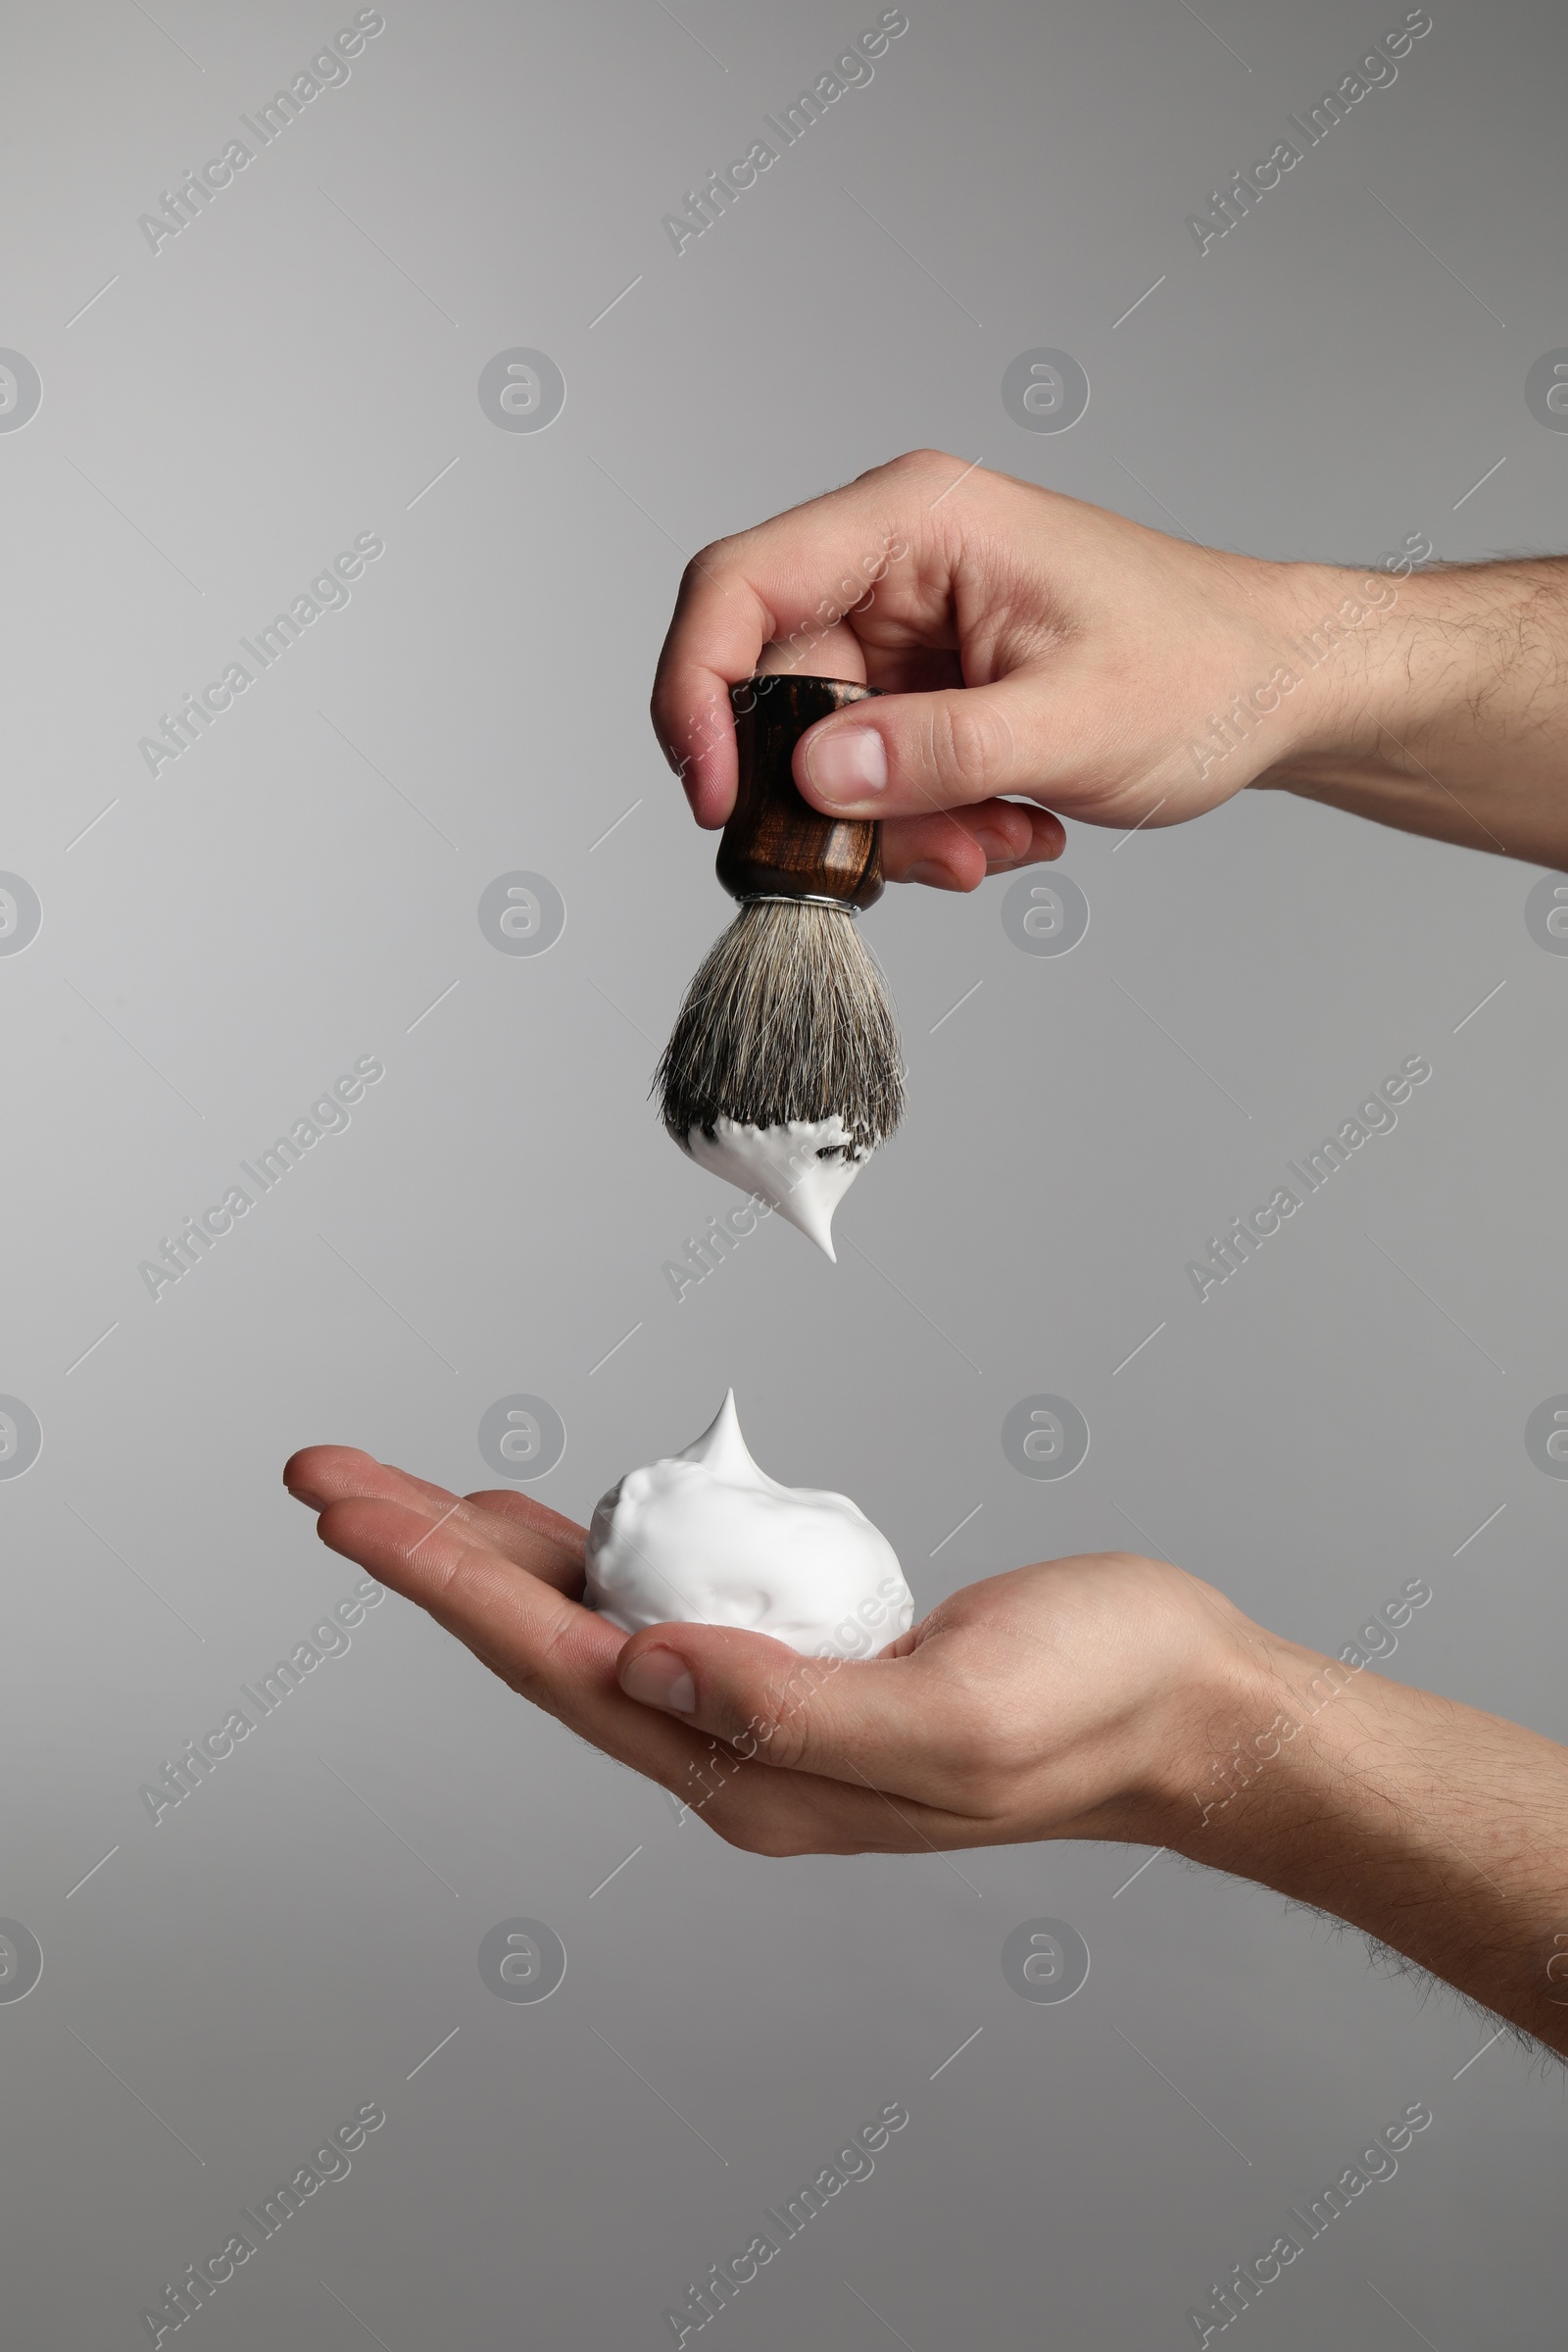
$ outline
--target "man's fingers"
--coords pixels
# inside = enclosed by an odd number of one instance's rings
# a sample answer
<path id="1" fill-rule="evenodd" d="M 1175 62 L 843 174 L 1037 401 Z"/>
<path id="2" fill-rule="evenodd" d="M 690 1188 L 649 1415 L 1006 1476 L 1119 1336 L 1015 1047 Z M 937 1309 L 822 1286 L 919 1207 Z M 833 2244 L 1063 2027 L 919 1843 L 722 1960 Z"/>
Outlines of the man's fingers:
<path id="1" fill-rule="evenodd" d="M 866 653 L 850 618 L 844 620 L 812 637 L 808 643 L 772 640 L 762 648 L 755 665 L 756 674 L 834 678 L 858 685 L 867 683 Z"/>
<path id="2" fill-rule="evenodd" d="M 581 1595 L 586 1529 L 531 1496 L 510 1489 L 475 1491 L 464 1497 L 464 1518 L 472 1513 L 472 1524 L 494 1547 L 535 1575 L 543 1576 L 576 1597 Z"/>
<path id="3" fill-rule="evenodd" d="M 284 1465 L 282 1480 L 292 1497 L 318 1511 L 326 1502 L 351 1495 L 388 1493 L 387 1481 L 397 1481 L 412 1495 L 416 1493 L 447 1504 L 457 1498 L 439 1488 L 383 1465 L 358 1447 L 332 1445 L 318 1445 L 298 1450 Z"/>
<path id="4" fill-rule="evenodd" d="M 699 824 L 714 829 L 726 820 L 735 799 L 736 756 L 728 687 L 754 673 L 767 647 L 767 668 L 862 680 L 868 673 L 862 642 L 903 649 L 925 645 L 945 626 L 947 581 L 928 577 L 919 561 L 920 526 L 936 475 L 962 474 L 962 462 L 912 456 L 879 466 L 837 490 L 703 550 L 687 568 L 656 675 L 651 711 L 656 732 L 685 787 Z"/>
<path id="5" fill-rule="evenodd" d="M 1060 857 L 1065 841 L 1064 827 L 1052 813 L 999 798 L 962 810 L 888 820 L 882 831 L 882 868 L 888 881 L 920 883 L 947 890 L 971 891 L 989 875 Z"/>
<path id="6" fill-rule="evenodd" d="M 614 1679 L 614 1660 L 626 1638 L 607 1622 L 465 1531 L 456 1516 L 443 1523 L 391 1499 L 358 1497 L 327 1504 L 317 1529 L 322 1542 L 423 1608 L 522 1695 L 580 1730 L 612 1752 L 657 1773 L 659 1759 L 678 1758 L 688 1745 L 672 1724 L 661 1728 L 666 1736 L 652 1744 L 638 1740 L 640 1754 L 627 1754 L 624 1736 L 636 1728 Z"/>
<path id="7" fill-rule="evenodd" d="M 295 1497 L 319 1512 L 331 1504 L 352 1499 L 381 1499 L 416 1513 L 426 1526 L 449 1522 L 517 1566 L 574 1597 L 582 1591 L 584 1529 L 533 1499 L 498 1490 L 464 1498 L 351 1447 L 320 1446 L 301 1450 L 284 1466 L 284 1484 Z"/>
<path id="8" fill-rule="evenodd" d="M 964 1824 L 916 1805 L 895 1806 L 860 1784 L 847 1788 L 804 1772 L 778 1774 L 669 1714 L 633 1701 L 617 1685 L 614 1660 L 627 1640 L 616 1629 L 461 1532 L 459 1517 L 442 1524 L 394 1501 L 362 1495 L 327 1505 L 318 1524 L 321 1541 L 425 1610 L 510 1687 L 618 1760 L 665 1787 L 727 1840 L 750 1851 L 771 1854 L 898 1850 L 965 1841 Z"/>
<path id="9" fill-rule="evenodd" d="M 1062 856 L 1066 841 L 1065 827 L 1055 814 L 1044 808 L 1022 808 L 1029 822 L 1029 838 L 1022 848 L 1012 856 L 999 856 L 994 849 L 988 849 L 988 871 L 992 873 L 1005 872 L 1037 862 L 1053 861 Z M 983 820 L 986 804 L 967 813 L 971 821 Z M 998 805 L 1019 812 L 1021 805 L 1015 802 L 1004 802 Z"/>

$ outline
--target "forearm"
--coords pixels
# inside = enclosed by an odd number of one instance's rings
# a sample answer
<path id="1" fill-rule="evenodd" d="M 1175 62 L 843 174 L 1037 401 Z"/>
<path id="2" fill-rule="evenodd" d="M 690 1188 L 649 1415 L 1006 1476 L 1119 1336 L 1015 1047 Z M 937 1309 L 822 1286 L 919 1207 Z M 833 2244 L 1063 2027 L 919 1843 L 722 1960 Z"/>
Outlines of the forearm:
<path id="1" fill-rule="evenodd" d="M 1255 780 L 1411 831 L 1557 867 L 1568 866 L 1568 559 L 1545 559 L 1448 568 L 1385 580 L 1391 599 L 1348 623 L 1341 609 L 1368 575 L 1317 566 L 1280 567 L 1280 595 L 1302 660 L 1301 693 L 1278 760 Z M 1339 613 L 1341 622 L 1332 646 L 1325 643 L 1322 620 Z"/>
<path id="2" fill-rule="evenodd" d="M 1268 1638 L 1226 1676 L 1204 1710 L 1203 1765 L 1168 1841 L 1186 1856 L 1259 1882 L 1353 1924 L 1568 2056 L 1568 1750 L 1519 1726 Z"/>

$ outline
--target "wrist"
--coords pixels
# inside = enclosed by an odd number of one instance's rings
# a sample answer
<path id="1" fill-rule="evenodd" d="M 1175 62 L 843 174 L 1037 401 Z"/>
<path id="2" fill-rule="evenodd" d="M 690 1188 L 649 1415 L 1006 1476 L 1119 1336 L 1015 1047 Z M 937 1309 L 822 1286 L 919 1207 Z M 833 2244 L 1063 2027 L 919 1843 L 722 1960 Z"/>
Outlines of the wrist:
<path id="1" fill-rule="evenodd" d="M 1290 785 L 1326 769 L 1338 772 L 1347 760 L 1382 758 L 1385 723 L 1401 715 L 1397 710 L 1400 647 L 1406 645 L 1414 619 L 1409 580 L 1373 569 L 1293 563 L 1275 566 L 1276 625 L 1282 660 L 1292 683 L 1284 709 L 1289 715 L 1279 754 L 1259 782 Z"/>
<path id="2" fill-rule="evenodd" d="M 1299 1784 L 1307 1752 L 1304 1737 L 1313 1719 L 1317 1694 L 1304 1695 L 1311 1669 L 1328 1663 L 1274 1637 L 1234 1609 L 1212 1616 L 1200 1671 L 1184 1697 L 1181 1736 L 1169 1742 L 1155 1799 L 1162 1813 L 1164 1842 L 1189 1857 L 1246 1871 L 1245 1862 L 1220 1858 L 1241 1851 L 1255 1832 L 1261 1799 L 1279 1800 Z"/>
<path id="3" fill-rule="evenodd" d="M 1129 1699 L 1112 1732 L 1119 1750 L 1111 1770 L 1118 1791 L 1101 1810 L 1106 1834 L 1134 1843 L 1163 1844 L 1197 1859 L 1218 1860 L 1214 1849 L 1243 1816 L 1242 1799 L 1265 1770 L 1280 1780 L 1280 1757 L 1288 1741 L 1274 1726 L 1276 1717 L 1298 1719 L 1303 1709 L 1290 1681 L 1287 1660 L 1311 1658 L 1254 1624 L 1220 1592 L 1184 1571 L 1152 1563 L 1139 1563 L 1155 1583 L 1143 1598 L 1145 1639 L 1161 1660 L 1156 1682 Z"/>
<path id="4" fill-rule="evenodd" d="M 1242 1621 L 1227 1641 L 1216 1643 L 1210 1677 L 1196 1698 L 1181 1788 L 1166 1791 L 1174 1806 L 1168 1842 L 1191 1858 L 1257 1879 L 1273 1875 L 1264 1865 L 1292 1836 L 1294 1822 L 1322 1802 L 1327 1784 L 1337 1776 L 1339 1739 L 1347 1719 L 1336 1703 L 1354 1679 L 1350 1668 Z"/>

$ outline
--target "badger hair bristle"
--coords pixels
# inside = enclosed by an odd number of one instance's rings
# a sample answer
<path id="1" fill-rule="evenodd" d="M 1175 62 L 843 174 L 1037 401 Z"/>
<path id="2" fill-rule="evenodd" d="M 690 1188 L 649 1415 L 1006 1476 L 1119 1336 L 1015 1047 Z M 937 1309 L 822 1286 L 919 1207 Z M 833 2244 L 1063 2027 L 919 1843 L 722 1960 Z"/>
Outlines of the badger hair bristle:
<path id="1" fill-rule="evenodd" d="M 711 1138 L 718 1117 L 760 1128 L 841 1116 L 858 1157 L 892 1136 L 904 1112 L 904 1075 L 896 1013 L 882 974 L 848 909 L 799 901 L 747 903 L 712 948 L 691 983 L 654 1079 L 664 1126 L 681 1145 L 695 1127 Z"/>

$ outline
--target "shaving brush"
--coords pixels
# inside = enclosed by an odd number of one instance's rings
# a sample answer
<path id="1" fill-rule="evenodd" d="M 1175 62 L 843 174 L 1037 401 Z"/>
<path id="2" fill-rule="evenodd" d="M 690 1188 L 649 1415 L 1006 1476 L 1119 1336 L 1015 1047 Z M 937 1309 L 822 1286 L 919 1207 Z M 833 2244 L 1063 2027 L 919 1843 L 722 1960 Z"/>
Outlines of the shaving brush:
<path id="1" fill-rule="evenodd" d="M 812 722 L 879 691 L 843 680 L 783 674 L 756 676 L 731 689 L 739 758 L 739 793 L 716 854 L 716 878 L 742 906 L 691 982 L 655 1078 L 663 1125 L 685 1150 L 698 1135 L 712 1143 L 718 1121 L 760 1131 L 842 1120 L 836 1141 L 814 1147 L 817 1157 L 858 1165 L 896 1130 L 904 1110 L 904 1075 L 895 1011 L 881 972 L 858 936 L 857 915 L 883 892 L 878 822 L 825 817 L 803 799 L 790 772 L 794 747 Z"/>

